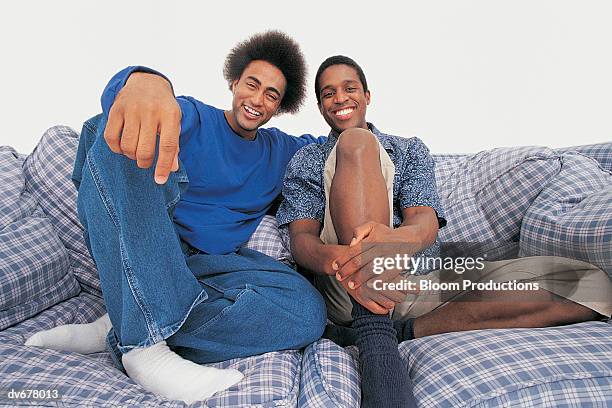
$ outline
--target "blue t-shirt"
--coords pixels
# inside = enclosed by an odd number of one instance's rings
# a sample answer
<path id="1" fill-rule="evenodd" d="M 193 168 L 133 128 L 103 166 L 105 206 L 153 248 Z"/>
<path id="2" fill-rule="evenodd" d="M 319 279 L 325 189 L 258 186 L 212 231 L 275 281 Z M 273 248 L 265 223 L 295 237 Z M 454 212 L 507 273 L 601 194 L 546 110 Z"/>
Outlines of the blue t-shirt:
<path id="1" fill-rule="evenodd" d="M 205 104 L 191 97 L 180 96 L 176 98 L 182 111 L 179 158 L 189 178 L 188 188 L 174 210 L 174 220 L 181 238 L 197 249 L 210 254 L 227 254 L 235 251 L 247 241 L 282 189 L 283 179 L 287 165 L 297 150 L 309 143 L 324 143 L 327 138 L 315 138 L 309 134 L 298 137 L 291 136 L 275 128 L 258 129 L 256 138 L 250 142 L 234 132 L 226 121 L 223 110 Z M 103 111 L 107 116 L 114 99 L 133 71 L 160 73 L 143 67 L 128 67 L 114 76 L 106 87 L 102 96 Z"/>

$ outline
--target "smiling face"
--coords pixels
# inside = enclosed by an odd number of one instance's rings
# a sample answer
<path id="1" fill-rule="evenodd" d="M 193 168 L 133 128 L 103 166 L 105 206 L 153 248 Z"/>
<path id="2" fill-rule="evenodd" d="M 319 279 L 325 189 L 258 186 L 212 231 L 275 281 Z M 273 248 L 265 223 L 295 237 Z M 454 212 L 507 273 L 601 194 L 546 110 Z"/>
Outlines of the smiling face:
<path id="1" fill-rule="evenodd" d="M 280 69 L 264 60 L 254 60 L 244 70 L 240 78 L 232 83 L 233 98 L 231 111 L 226 112 L 225 115 L 231 128 L 243 138 L 250 140 L 255 138 L 257 129 L 269 121 L 278 109 L 286 88 L 286 80 Z"/>
<path id="2" fill-rule="evenodd" d="M 339 133 L 347 129 L 356 127 L 367 129 L 366 116 L 367 105 L 370 103 L 370 92 L 364 90 L 359 78 L 357 71 L 352 67 L 342 64 L 330 66 L 323 71 L 319 79 L 320 91 L 320 100 L 319 109 L 325 120 L 332 128 Z"/>

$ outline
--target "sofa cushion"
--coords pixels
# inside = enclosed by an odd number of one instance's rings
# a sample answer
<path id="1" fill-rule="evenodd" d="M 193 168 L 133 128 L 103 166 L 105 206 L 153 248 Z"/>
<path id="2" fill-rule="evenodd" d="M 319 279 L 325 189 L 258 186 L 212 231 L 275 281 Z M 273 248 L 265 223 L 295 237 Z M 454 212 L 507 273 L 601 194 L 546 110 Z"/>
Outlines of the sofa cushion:
<path id="1" fill-rule="evenodd" d="M 444 181 L 450 177 L 450 175 L 457 171 L 459 167 L 463 166 L 470 156 L 466 155 L 450 154 L 436 154 L 432 156 L 435 163 L 435 170 L 436 184 L 438 188 L 444 183 Z"/>
<path id="2" fill-rule="evenodd" d="M 460 247 L 454 247 L 455 251 L 447 254 L 457 256 L 479 256 L 486 253 L 488 260 L 503 259 L 516 256 L 518 252 L 518 240 L 521 222 L 524 215 L 531 203 L 550 179 L 560 168 L 558 155 L 548 148 L 538 147 L 522 147 L 520 148 L 502 148 L 485 151 L 463 158 L 459 157 L 450 161 L 446 169 L 443 161 L 437 168 L 442 172 L 438 178 L 438 189 L 448 223 L 446 227 L 441 229 L 439 235 L 443 250 L 451 243 L 461 243 Z"/>
<path id="3" fill-rule="evenodd" d="M 38 201 L 45 213 L 52 222 L 70 257 L 72 272 L 84 289 L 93 293 L 100 293 L 99 281 L 95 267 L 83 238 L 83 229 L 78 219 L 76 211 L 76 190 L 71 180 L 71 175 L 77 148 L 79 135 L 69 127 L 63 126 L 55 126 L 46 131 L 33 151 L 24 162 L 24 167 L 27 188 Z"/>
<path id="4" fill-rule="evenodd" d="M 555 149 L 555 152 L 561 154 L 575 152 L 588 156 L 598 161 L 601 166 L 608 171 L 612 171 L 612 141 L 607 143 L 602 143 L 569 147 Z"/>
<path id="5" fill-rule="evenodd" d="M 587 322 L 570 326 L 538 329 L 504 329 L 451 333 L 423 338 L 403 343 L 400 349 L 402 356 L 408 359 L 410 375 L 415 384 L 415 393 L 421 407 L 459 407 L 476 406 L 497 407 L 518 406 L 522 407 L 549 406 L 605 406 L 612 396 L 612 344 L 609 339 L 612 334 L 612 326 L 602 322 Z"/>
<path id="6" fill-rule="evenodd" d="M 360 375 L 357 363 L 358 356 L 356 347 L 343 348 L 328 340 L 322 339 L 310 345 L 305 349 L 302 364 L 302 375 L 300 383 L 300 392 L 298 400 L 298 407 L 309 408 L 325 408 L 329 407 L 344 408 L 360 407 L 361 398 Z"/>
<path id="7" fill-rule="evenodd" d="M 586 322 L 570 326 L 536 329 L 500 329 L 450 333 L 426 337 L 402 343 L 399 351 L 407 365 L 419 407 L 443 408 L 480 407 L 603 406 L 612 401 L 612 342 L 612 325 L 601 322 Z M 337 407 L 346 408 L 358 406 L 360 391 L 356 348 L 343 349 L 328 340 L 321 340 L 306 348 L 304 355 L 302 381 L 298 407 Z"/>
<path id="8" fill-rule="evenodd" d="M 575 153 L 562 156 L 562 169 L 547 185 L 526 212 L 521 228 L 520 249 L 520 256 L 549 255 L 562 256 L 589 262 L 603 269 L 612 277 L 612 173 L 602 168 L 595 159 Z"/>
<path id="9" fill-rule="evenodd" d="M 269 215 L 265 215 L 256 230 L 251 236 L 249 240 L 244 246 L 245 247 L 265 254 L 284 263 L 289 264 L 293 264 L 293 258 L 289 250 L 284 244 L 278 226 L 276 217 Z"/>
<path id="10" fill-rule="evenodd" d="M 47 330 L 60 325 L 71 324 L 82 324 L 94 321 L 101 316 L 106 313 L 103 299 L 95 295 L 84 292 L 81 292 L 76 296 L 61 302 L 26 320 L 7 329 L 0 331 L 0 344 L 4 344 L 23 345 L 28 338 L 37 332 L 43 330 Z"/>
<path id="11" fill-rule="evenodd" d="M 69 260 L 66 251 L 49 220 L 38 206 L 36 200 L 25 188 L 25 177 L 21 169 L 22 162 L 12 149 L 0 148 L 0 330 L 20 322 L 78 293 L 80 289 L 77 282 L 69 271 Z"/>
<path id="12" fill-rule="evenodd" d="M 165 399 L 145 390 L 112 365 L 109 358 L 102 355 L 84 355 L 41 348 L 0 344 L 0 390 L 19 389 L 34 389 L 57 390 L 61 397 L 61 406 L 76 407 L 100 407 L 104 406 L 125 407 L 187 407 L 183 402 Z M 228 389 L 218 393 L 204 401 L 194 403 L 189 407 L 296 407 L 300 373 L 301 354 L 297 351 L 282 351 L 210 365 L 217 367 L 238 369 L 245 375 L 242 381 Z"/>
<path id="13" fill-rule="evenodd" d="M 29 215 L 33 212 L 37 205 L 36 201 L 32 195 L 25 191 L 25 177 L 23 173 L 22 164 L 23 160 L 13 149 L 7 146 L 0 146 L 0 231 L 12 223 Z"/>
<path id="14" fill-rule="evenodd" d="M 102 299 L 90 293 L 82 293 L 77 296 L 58 304 L 30 319 L 0 333 L 0 390 L 15 389 L 57 389 L 62 396 L 61 406 L 127 406 L 150 407 L 185 407 L 183 402 L 166 400 L 146 391 L 134 383 L 122 372 L 116 369 L 108 352 L 87 355 L 23 346 L 24 341 L 35 332 L 53 327 L 60 324 L 91 322 L 105 312 Z M 301 352 L 288 350 L 217 363 L 210 366 L 239 369 L 245 376 L 242 381 L 229 389 L 214 395 L 204 402 L 194 403 L 192 407 L 251 407 L 296 406 L 301 366 Z"/>

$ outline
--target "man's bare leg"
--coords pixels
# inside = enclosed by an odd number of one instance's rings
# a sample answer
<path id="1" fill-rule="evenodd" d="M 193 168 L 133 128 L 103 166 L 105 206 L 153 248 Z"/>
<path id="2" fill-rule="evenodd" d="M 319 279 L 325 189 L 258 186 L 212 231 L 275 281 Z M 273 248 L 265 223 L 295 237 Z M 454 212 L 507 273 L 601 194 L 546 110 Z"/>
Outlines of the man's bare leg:
<path id="1" fill-rule="evenodd" d="M 336 169 L 330 192 L 330 210 L 339 243 L 344 244 L 349 244 L 353 236 L 354 228 L 369 221 L 373 221 L 388 225 L 390 209 L 388 205 L 386 184 L 380 166 L 378 146 L 373 134 L 363 129 L 352 129 L 343 132 L 337 144 L 337 156 Z"/>
<path id="2" fill-rule="evenodd" d="M 330 191 L 330 212 L 339 243 L 347 245 L 352 241 L 354 228 L 367 222 L 372 221 L 387 225 L 389 221 L 389 209 L 386 185 L 382 173 L 379 156 L 378 143 L 372 133 L 363 129 L 351 129 L 342 133 L 336 147 L 336 168 Z M 352 328 L 355 333 L 356 343 L 359 349 L 359 356 L 362 380 L 362 407 L 407 407 L 416 406 L 411 383 L 398 351 L 396 333 L 388 315 L 375 315 L 351 298 L 353 305 L 352 315 L 353 319 Z"/>
<path id="3" fill-rule="evenodd" d="M 464 296 L 415 319 L 413 323 L 414 337 L 422 337 L 442 333 L 482 329 L 509 328 L 527 328 L 555 326 L 575 323 L 592 320 L 599 316 L 596 312 L 586 307 L 565 299 L 545 290 L 541 289 L 537 291 L 471 291 Z"/>

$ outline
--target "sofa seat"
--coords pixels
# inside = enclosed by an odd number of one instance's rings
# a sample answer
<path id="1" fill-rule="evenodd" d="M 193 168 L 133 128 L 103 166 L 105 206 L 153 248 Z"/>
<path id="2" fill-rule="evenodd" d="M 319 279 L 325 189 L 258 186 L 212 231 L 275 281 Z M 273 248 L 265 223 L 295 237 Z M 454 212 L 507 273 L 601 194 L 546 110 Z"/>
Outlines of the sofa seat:
<path id="1" fill-rule="evenodd" d="M 586 406 L 607 407 L 612 401 L 612 326 L 604 322 L 587 322 L 569 326 L 537 329 L 498 329 L 442 334 L 405 342 L 400 345 L 400 351 L 414 383 L 415 396 L 420 407 L 582 407 Z M 359 407 L 359 376 L 357 361 L 357 350 L 353 347 L 344 349 L 330 341 L 323 339 L 307 347 L 304 353 L 301 390 L 298 407 Z"/>
<path id="2" fill-rule="evenodd" d="M 38 401 L 38 405 L 78 407 L 175 407 L 186 406 L 183 402 L 166 400 L 142 389 L 117 368 L 107 352 L 88 355 L 23 346 L 31 334 L 63 324 L 92 322 L 105 312 L 95 266 L 86 248 L 75 209 L 76 193 L 69 178 L 79 135 L 66 126 L 49 128 L 32 154 L 20 155 L 9 147 L 0 147 L 0 246 L 16 262 L 0 264 L 0 286 L 7 289 L 1 295 L 0 372 L 0 406 L 14 407 L 18 402 L 5 399 L 8 390 L 58 390 L 60 401 Z M 581 236 L 604 238 L 592 241 L 587 252 L 571 247 L 572 253 L 606 269 L 610 258 L 604 256 L 612 238 L 612 214 L 606 210 L 606 188 L 611 187 L 612 143 L 553 150 L 539 147 L 502 148 L 471 155 L 435 155 L 438 187 L 449 221 L 440 238 L 451 243 L 483 236 L 492 251 L 500 256 L 522 252 L 546 255 L 555 236 L 582 212 L 580 204 L 598 203 L 589 207 L 589 217 L 597 223 L 581 222 Z M 415 395 L 421 407 L 612 407 L 612 322 L 588 322 L 555 328 L 486 330 L 443 334 L 401 343 L 400 351 L 415 386 Z M 211 366 L 236 368 L 246 375 L 240 383 L 203 401 L 193 403 L 192 407 L 358 407 L 360 400 L 359 373 L 356 347 L 342 348 L 324 338 L 301 350 L 288 350 L 218 363 Z M 276 228 L 275 218 L 267 216 L 246 246 L 290 263 L 291 257 Z M 554 195 L 556 182 L 564 186 L 564 195 L 581 198 L 563 202 L 563 212 L 550 213 L 561 199 Z M 588 175 L 600 183 L 571 183 L 572 175 Z M 45 228 L 17 228 L 28 219 L 37 219 Z M 532 219 L 547 223 L 545 229 L 525 222 Z M 53 252 L 41 250 L 33 257 L 30 247 L 53 248 Z M 593 250 L 605 257 L 591 258 Z"/>

